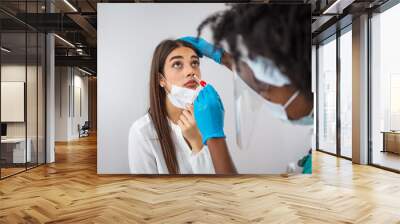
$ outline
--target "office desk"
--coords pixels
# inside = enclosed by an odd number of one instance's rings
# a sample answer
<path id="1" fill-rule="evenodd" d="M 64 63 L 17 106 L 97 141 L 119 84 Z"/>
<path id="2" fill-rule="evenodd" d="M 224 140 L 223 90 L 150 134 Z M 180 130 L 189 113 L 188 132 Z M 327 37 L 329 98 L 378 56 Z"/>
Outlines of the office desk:
<path id="1" fill-rule="evenodd" d="M 393 132 L 395 131 L 384 131 L 380 133 L 383 133 L 383 151 L 381 152 L 390 152 L 398 154 L 400 154 L 400 133 L 399 131 Z"/>
<path id="2" fill-rule="evenodd" d="M 31 162 L 31 148 L 32 142 L 30 138 L 27 138 L 27 142 L 26 153 L 25 152 L 25 138 L 7 138 L 5 139 L 1 139 L 1 159 L 5 159 L 5 163 L 20 163 Z"/>

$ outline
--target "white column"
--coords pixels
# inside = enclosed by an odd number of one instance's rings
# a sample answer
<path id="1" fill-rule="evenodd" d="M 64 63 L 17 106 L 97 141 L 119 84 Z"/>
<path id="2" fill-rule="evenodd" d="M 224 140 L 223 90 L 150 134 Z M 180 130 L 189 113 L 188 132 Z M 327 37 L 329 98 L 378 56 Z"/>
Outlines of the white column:
<path id="1" fill-rule="evenodd" d="M 54 142 L 55 130 L 55 45 L 54 34 L 50 33 L 46 35 L 46 163 L 51 163 L 55 162 L 55 146 Z M 50 1 L 46 1 L 46 12 L 54 12 L 54 6 Z"/>
<path id="2" fill-rule="evenodd" d="M 316 150 L 316 116 L 317 118 L 316 109 L 316 104 L 317 106 L 316 97 L 317 90 L 316 87 L 316 73 L 317 75 L 316 66 L 317 63 L 316 58 L 316 46 L 314 45 L 312 45 L 312 57 L 311 63 L 312 79 L 312 83 L 311 87 L 313 95 L 314 121 L 313 128 L 313 132 L 311 142 L 311 146 L 313 150 Z"/>
<path id="3" fill-rule="evenodd" d="M 50 33 L 46 37 L 47 53 L 46 54 L 47 66 L 46 84 L 47 88 L 46 95 L 46 102 L 47 104 L 46 113 L 46 163 L 51 163 L 55 161 L 55 147 L 54 143 L 55 127 L 55 68 L 55 50 L 54 35 Z"/>

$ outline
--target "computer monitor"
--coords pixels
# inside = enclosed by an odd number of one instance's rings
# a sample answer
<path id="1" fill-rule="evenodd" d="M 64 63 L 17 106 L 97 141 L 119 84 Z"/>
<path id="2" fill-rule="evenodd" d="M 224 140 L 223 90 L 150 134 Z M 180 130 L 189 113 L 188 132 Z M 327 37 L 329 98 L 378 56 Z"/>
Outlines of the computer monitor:
<path id="1" fill-rule="evenodd" d="M 1 123 L 1 136 L 7 136 L 7 124 L 5 123 Z"/>

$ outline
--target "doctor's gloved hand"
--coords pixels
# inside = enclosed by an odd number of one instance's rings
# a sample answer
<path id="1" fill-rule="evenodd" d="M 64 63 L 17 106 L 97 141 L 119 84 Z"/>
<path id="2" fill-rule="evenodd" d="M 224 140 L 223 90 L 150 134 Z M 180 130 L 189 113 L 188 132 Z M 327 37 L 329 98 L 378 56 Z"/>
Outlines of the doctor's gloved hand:
<path id="1" fill-rule="evenodd" d="M 194 103 L 194 114 L 197 126 L 199 129 L 202 137 L 203 143 L 206 145 L 208 139 L 213 138 L 225 138 L 224 130 L 224 108 L 220 98 L 218 94 L 212 85 L 207 84 L 199 93 Z"/>
<path id="2" fill-rule="evenodd" d="M 222 48 L 215 48 L 215 46 L 205 40 L 206 39 L 188 36 L 181 38 L 178 39 L 187 42 L 194 46 L 197 50 L 200 55 L 198 56 L 202 57 L 204 55 L 212 59 L 216 62 L 220 64 L 221 64 L 222 60 L 222 57 L 224 52 Z"/>

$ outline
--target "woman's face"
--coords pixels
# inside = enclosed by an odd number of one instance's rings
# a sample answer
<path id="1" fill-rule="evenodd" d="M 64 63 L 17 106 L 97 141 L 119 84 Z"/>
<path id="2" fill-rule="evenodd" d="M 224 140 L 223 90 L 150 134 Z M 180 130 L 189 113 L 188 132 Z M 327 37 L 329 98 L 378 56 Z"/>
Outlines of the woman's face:
<path id="1" fill-rule="evenodd" d="M 175 85 L 180 87 L 184 87 L 192 89 L 196 89 L 199 84 L 193 79 L 193 75 L 200 79 L 201 79 L 200 65 L 200 61 L 195 51 L 190 48 L 182 46 L 175 49 L 169 54 L 164 64 L 164 77 L 162 77 L 160 81 L 160 85 L 165 88 L 169 92 L 173 86 L 170 85 Z"/>

